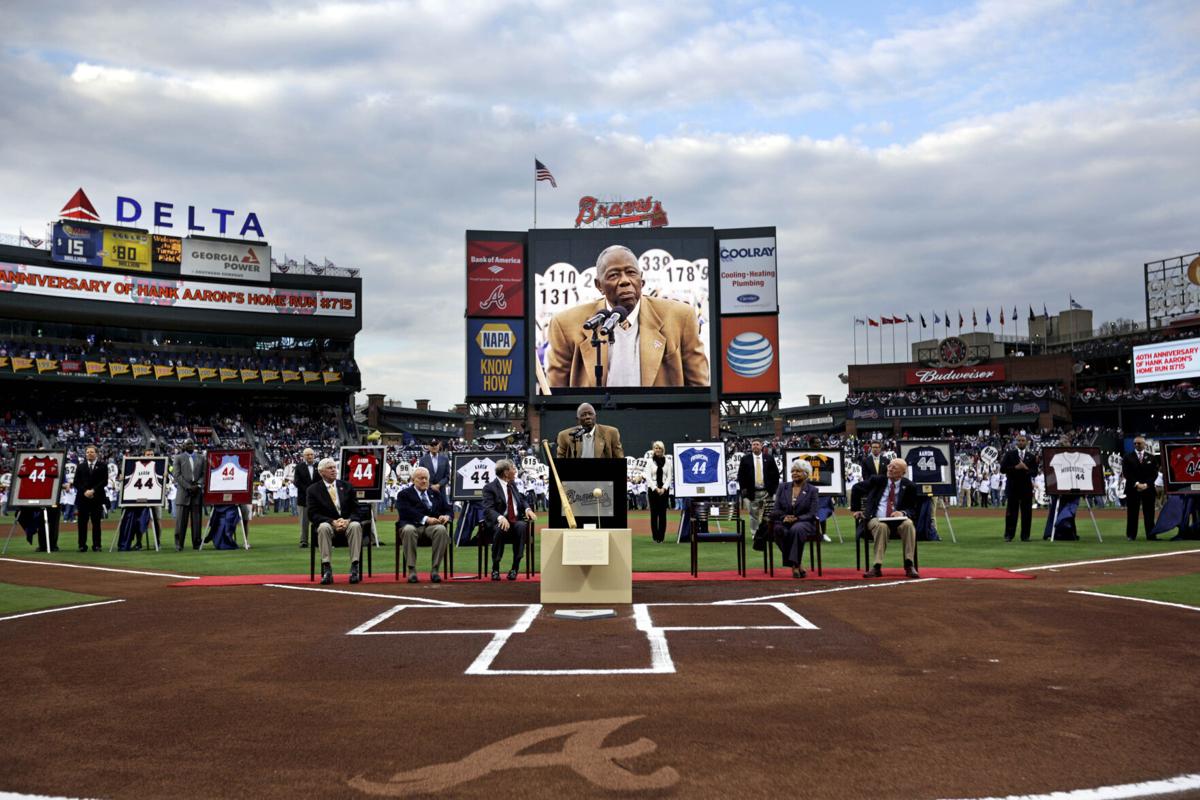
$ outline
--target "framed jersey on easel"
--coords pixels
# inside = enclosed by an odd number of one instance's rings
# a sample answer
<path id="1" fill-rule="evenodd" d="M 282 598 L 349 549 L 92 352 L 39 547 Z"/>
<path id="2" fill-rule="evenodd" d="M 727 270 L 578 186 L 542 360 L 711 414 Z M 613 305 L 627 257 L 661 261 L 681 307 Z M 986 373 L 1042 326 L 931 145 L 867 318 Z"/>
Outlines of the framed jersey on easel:
<path id="1" fill-rule="evenodd" d="M 14 463 L 9 496 L 9 508 L 47 508 L 57 505 L 62 481 L 65 451 L 17 451 Z"/>
<path id="2" fill-rule="evenodd" d="M 1044 447 L 1041 451 L 1041 467 L 1047 495 L 1102 495 L 1106 492 L 1100 448 L 1089 447 Z"/>
<path id="3" fill-rule="evenodd" d="M 840 496 L 844 494 L 844 484 L 843 455 L 840 450 L 787 450 L 785 454 L 784 466 L 780 479 L 782 484 L 791 481 L 791 469 L 796 460 L 804 460 L 811 466 L 812 472 L 809 480 L 817 488 L 820 495 Z"/>
<path id="4" fill-rule="evenodd" d="M 167 457 L 123 457 L 120 469 L 119 498 L 118 506 L 123 507 L 160 507 L 164 505 L 167 488 L 166 484 L 167 464 Z"/>
<path id="5" fill-rule="evenodd" d="M 954 496 L 956 492 L 956 482 L 954 454 L 951 441 L 937 441 L 903 442 L 899 444 L 899 458 L 907 463 L 907 477 L 929 494 L 936 496 Z"/>
<path id="6" fill-rule="evenodd" d="M 725 457 L 725 446 L 722 441 L 714 442 L 682 442 L 673 444 L 674 474 L 674 496 L 683 498 L 698 497 L 725 497 L 728 492 Z"/>
<path id="7" fill-rule="evenodd" d="M 207 454 L 207 464 L 208 470 L 204 486 L 204 504 L 209 506 L 238 505 L 250 504 L 252 500 L 252 473 L 254 450 L 210 450 Z"/>
<path id="8" fill-rule="evenodd" d="M 1161 451 L 1164 491 L 1168 494 L 1200 494 L 1200 440 L 1163 442 Z"/>
<path id="9" fill-rule="evenodd" d="M 340 448 L 340 477 L 356 491 L 359 501 L 370 503 L 381 502 L 383 497 L 385 472 L 384 466 L 385 446 L 351 446 Z"/>

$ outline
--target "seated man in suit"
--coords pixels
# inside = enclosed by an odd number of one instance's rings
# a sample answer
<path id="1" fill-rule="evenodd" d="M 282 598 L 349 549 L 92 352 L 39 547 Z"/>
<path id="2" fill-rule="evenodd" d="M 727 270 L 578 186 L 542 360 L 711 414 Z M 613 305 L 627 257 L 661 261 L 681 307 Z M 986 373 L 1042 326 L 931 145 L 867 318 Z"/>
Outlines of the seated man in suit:
<path id="1" fill-rule="evenodd" d="M 345 534 L 350 550 L 350 567 L 349 582 L 353 584 L 361 580 L 362 519 L 370 512 L 359 505 L 355 491 L 346 482 L 336 479 L 337 465 L 333 458 L 324 458 L 318 464 L 319 479 L 308 488 L 306 503 L 310 522 L 317 525 L 317 533 L 322 565 L 321 584 L 326 585 L 333 583 L 331 562 L 332 539 L 335 533 Z"/>
<path id="2" fill-rule="evenodd" d="M 431 582 L 440 583 L 439 567 L 448 547 L 449 538 L 447 526 L 451 519 L 451 508 L 441 492 L 430 487 L 430 471 L 421 465 L 412 471 L 412 483 L 401 490 L 397 498 L 397 508 L 398 516 L 396 526 L 405 551 L 409 583 L 418 583 L 416 566 L 418 545 L 422 542 L 432 544 Z"/>
<path id="3" fill-rule="evenodd" d="M 866 520 L 867 529 L 873 539 L 875 547 L 874 565 L 863 577 L 882 577 L 882 564 L 892 526 L 899 534 L 903 544 L 905 573 L 907 577 L 914 578 L 920 577 L 913 563 L 915 547 L 915 520 L 919 494 L 916 486 L 905 476 L 909 465 L 902 459 L 897 458 L 888 462 L 885 475 L 877 476 L 864 482 L 864 498 L 862 508 L 853 511 L 856 520 Z"/>
<path id="4" fill-rule="evenodd" d="M 556 437 L 556 458 L 623 458 L 624 454 L 618 429 L 614 427 L 598 424 L 596 412 L 592 404 L 584 403 L 577 407 L 577 427 L 561 430 Z"/>
<path id="5" fill-rule="evenodd" d="M 486 523 L 492 526 L 493 532 L 491 580 L 500 581 L 499 569 L 506 541 L 512 541 L 513 553 L 512 569 L 506 574 L 509 581 L 517 579 L 521 558 L 525 548 L 529 529 L 528 523 L 536 521 L 536 515 L 515 487 L 516 467 L 510 459 L 501 459 L 495 464 L 496 479 L 485 486 L 483 492 L 483 507 Z"/>

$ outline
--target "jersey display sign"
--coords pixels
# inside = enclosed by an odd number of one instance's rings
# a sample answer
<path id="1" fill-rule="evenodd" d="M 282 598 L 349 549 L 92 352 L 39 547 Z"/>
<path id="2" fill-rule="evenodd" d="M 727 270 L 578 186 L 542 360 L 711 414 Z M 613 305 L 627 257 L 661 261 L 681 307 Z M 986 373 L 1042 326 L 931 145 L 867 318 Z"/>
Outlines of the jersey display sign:
<path id="1" fill-rule="evenodd" d="M 1186 441 L 1184 442 L 1167 442 L 1162 444 L 1163 474 L 1165 492 L 1172 494 L 1200 494 L 1200 441 Z"/>
<path id="2" fill-rule="evenodd" d="M 1050 495 L 1103 495 L 1106 490 L 1103 473 L 1103 463 L 1099 448 L 1089 448 L 1046 447 L 1041 450 L 1041 468 L 1045 483 L 1046 493 Z"/>
<path id="3" fill-rule="evenodd" d="M 820 495 L 844 495 L 844 479 L 843 456 L 840 450 L 786 450 L 781 477 L 781 483 L 791 482 L 791 468 L 796 461 L 804 461 L 813 469 L 808 481 L 816 487 Z"/>
<path id="4" fill-rule="evenodd" d="M 907 463 L 907 477 L 926 493 L 938 496 L 952 496 L 956 494 L 956 480 L 952 444 L 948 441 L 924 441 L 922 442 L 901 442 L 899 446 L 899 457 Z"/>
<path id="5" fill-rule="evenodd" d="M 482 499 L 484 487 L 495 478 L 495 464 L 502 456 L 491 453 L 467 453 L 459 452 L 452 454 L 452 481 L 451 500 L 477 501 Z"/>
<path id="6" fill-rule="evenodd" d="M 253 450 L 212 450 L 207 453 L 208 472 L 204 486 L 204 504 L 213 506 L 250 504 L 252 499 L 252 482 Z"/>
<path id="7" fill-rule="evenodd" d="M 724 497 L 728 491 L 724 453 L 726 448 L 722 442 L 706 442 L 702 443 L 674 443 L 674 459 L 675 493 L 677 497 Z"/>
<path id="8" fill-rule="evenodd" d="M 167 457 L 123 457 L 120 468 L 120 481 L 119 506 L 124 507 L 158 507 L 164 504 L 166 491 Z"/>
<path id="9" fill-rule="evenodd" d="M 359 500 L 363 502 L 381 502 L 383 497 L 385 473 L 384 464 L 385 447 L 380 446 L 341 447 L 340 456 L 340 477 L 357 492 Z"/>
<path id="10" fill-rule="evenodd" d="M 58 501 L 62 478 L 65 453 L 61 451 L 21 451 L 16 454 L 10 488 L 9 506 L 13 508 L 43 508 L 55 506 Z"/>

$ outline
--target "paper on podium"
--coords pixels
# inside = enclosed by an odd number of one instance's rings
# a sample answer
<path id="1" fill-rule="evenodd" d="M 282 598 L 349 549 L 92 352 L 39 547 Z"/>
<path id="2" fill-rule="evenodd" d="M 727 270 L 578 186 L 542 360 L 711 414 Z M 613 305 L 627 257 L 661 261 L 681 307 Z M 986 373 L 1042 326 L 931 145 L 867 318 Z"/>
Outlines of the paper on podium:
<path id="1" fill-rule="evenodd" d="M 609 536 L 607 531 L 581 531 L 569 530 L 563 532 L 562 541 L 562 564 L 566 566 L 607 566 L 609 562 Z"/>

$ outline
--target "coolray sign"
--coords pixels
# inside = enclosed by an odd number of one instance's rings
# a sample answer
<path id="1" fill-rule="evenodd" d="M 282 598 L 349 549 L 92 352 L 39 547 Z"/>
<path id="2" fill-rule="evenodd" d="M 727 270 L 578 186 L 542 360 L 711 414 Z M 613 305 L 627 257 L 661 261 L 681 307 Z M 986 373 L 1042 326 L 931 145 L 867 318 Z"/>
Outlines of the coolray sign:
<path id="1" fill-rule="evenodd" d="M 960 383 L 989 382 L 1003 382 L 1006 378 L 1005 367 L 1001 365 L 990 366 L 947 368 L 939 368 L 931 367 L 906 370 L 906 385 L 930 385 Z"/>
<path id="2" fill-rule="evenodd" d="M 216 311 L 271 313 L 353 318 L 356 310 L 354 293 L 340 292 L 247 287 L 234 289 L 218 284 L 193 281 L 153 279 L 20 264 L 0 263 L 0 291 L 82 300 L 161 305 Z"/>
<path id="3" fill-rule="evenodd" d="M 1133 366 L 1135 383 L 1143 383 L 1166 380 L 1179 380 L 1200 377 L 1200 338 L 1190 339 L 1133 347 Z"/>
<path id="4" fill-rule="evenodd" d="M 190 237 L 183 241 L 183 254 L 180 271 L 182 275 L 200 276 L 249 281 L 270 281 L 270 270 L 271 248 L 267 245 L 208 240 Z"/>
<path id="5" fill-rule="evenodd" d="M 1049 410 L 1049 403 L 1045 400 L 1020 402 L 1016 401 L 984 402 L 974 403 L 970 402 L 953 404 L 922 406 L 877 406 L 852 408 L 849 412 L 849 420 L 894 419 L 910 419 L 964 416 L 1000 416 L 1034 414 L 1043 413 Z"/>
<path id="6" fill-rule="evenodd" d="M 508 317 L 524 317 L 524 248 L 521 242 L 503 241 L 469 240 L 467 244 L 467 316 Z"/>
<path id="7" fill-rule="evenodd" d="M 580 197 L 575 227 L 596 224 L 605 219 L 610 227 L 628 226 L 661 227 L 668 225 L 667 215 L 660 201 L 648 196 L 639 200 L 603 202 L 592 196 Z"/>
<path id="8" fill-rule="evenodd" d="M 205 233 L 224 235 L 233 235 L 234 226 L 238 228 L 237 236 L 244 236 L 251 232 L 261 239 L 266 238 L 256 212 L 251 211 L 241 216 L 234 209 L 212 208 L 207 212 L 201 209 L 198 214 L 196 206 L 188 205 L 186 213 L 186 227 L 180 219 L 177 223 L 191 233 Z M 176 228 L 175 204 L 161 201 L 151 203 L 143 223 L 143 204 L 132 197 L 118 196 L 116 200 L 116 222 L 121 223 L 152 225 L 157 228 Z M 236 222 L 240 218 L 240 225 Z"/>
<path id="9" fill-rule="evenodd" d="M 777 270 L 776 239 L 772 237 L 722 239 L 719 243 L 721 314 L 775 313 L 778 309 L 777 298 Z"/>

